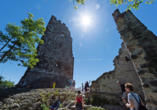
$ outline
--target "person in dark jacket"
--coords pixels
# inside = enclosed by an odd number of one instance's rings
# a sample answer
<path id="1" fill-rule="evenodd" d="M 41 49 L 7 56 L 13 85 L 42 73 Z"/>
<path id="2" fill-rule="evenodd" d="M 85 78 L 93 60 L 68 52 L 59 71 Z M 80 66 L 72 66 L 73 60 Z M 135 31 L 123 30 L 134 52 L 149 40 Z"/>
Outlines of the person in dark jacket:
<path id="1" fill-rule="evenodd" d="M 122 99 L 125 104 L 128 102 L 126 102 L 127 98 L 127 92 L 125 90 L 125 83 L 122 83 L 119 81 L 116 82 L 120 85 L 122 93 Z"/>
<path id="2" fill-rule="evenodd" d="M 49 105 L 49 110 L 57 110 L 59 108 L 60 104 L 60 100 L 56 100 L 58 101 L 54 101 L 56 102 L 52 104 L 54 105 L 50 106 Z"/>
<path id="3" fill-rule="evenodd" d="M 88 80 L 85 84 L 85 93 L 87 93 L 89 86 Z"/>

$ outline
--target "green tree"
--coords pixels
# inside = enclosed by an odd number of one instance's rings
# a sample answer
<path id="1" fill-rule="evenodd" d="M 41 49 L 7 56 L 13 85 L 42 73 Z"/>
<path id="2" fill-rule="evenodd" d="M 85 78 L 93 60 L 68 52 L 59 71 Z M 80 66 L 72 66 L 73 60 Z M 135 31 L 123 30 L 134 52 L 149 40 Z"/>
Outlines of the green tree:
<path id="1" fill-rule="evenodd" d="M 4 80 L 4 77 L 0 76 L 0 87 L 1 89 L 5 88 L 9 88 L 15 85 L 15 82 L 8 80 Z"/>
<path id="2" fill-rule="evenodd" d="M 135 9 L 139 9 L 139 5 L 144 2 L 144 0 L 110 0 L 110 4 L 112 5 L 113 4 L 117 5 L 116 6 L 124 4 L 128 4 L 128 5 L 127 9 L 128 7 L 127 11 L 128 9 L 131 10 L 131 8 Z M 86 0 L 78 0 L 73 0 L 73 3 L 75 7 L 76 10 L 77 8 L 77 7 L 74 3 L 74 1 L 75 1 L 79 4 L 83 4 L 83 6 Z M 146 0 L 145 1 L 146 4 L 151 4 L 154 3 L 152 2 L 156 0 Z M 71 1 L 72 0 L 70 0 L 70 1 Z"/>
<path id="3" fill-rule="evenodd" d="M 44 35 L 44 33 L 46 29 L 44 25 L 45 25 L 44 19 L 42 18 L 40 18 L 34 21 L 32 18 L 34 17 L 32 14 L 28 13 L 28 17 L 21 21 L 22 26 L 17 26 L 14 24 L 7 24 L 5 30 L 8 33 L 4 34 L 1 30 L 0 33 L 0 42 L 5 44 L 0 48 L 0 63 L 4 63 L 9 60 L 16 61 L 18 61 L 20 66 L 21 65 L 27 67 L 33 68 L 33 67 L 39 60 L 37 57 L 37 52 L 36 45 L 45 43 L 39 37 L 40 35 Z"/>

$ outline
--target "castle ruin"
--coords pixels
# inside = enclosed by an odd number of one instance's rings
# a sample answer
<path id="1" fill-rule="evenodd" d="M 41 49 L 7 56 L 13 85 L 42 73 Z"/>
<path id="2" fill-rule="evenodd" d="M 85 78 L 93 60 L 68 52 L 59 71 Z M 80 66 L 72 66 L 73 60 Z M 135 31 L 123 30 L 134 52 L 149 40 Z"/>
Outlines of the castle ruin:
<path id="1" fill-rule="evenodd" d="M 70 35 L 70 32 L 63 22 L 63 25 L 60 20 L 56 20 L 56 16 L 52 16 L 46 28 L 46 30 L 44 36 L 43 35 L 41 39 L 44 41 L 44 44 L 39 44 L 37 48 L 38 57 L 39 61 L 36 66 L 35 65 L 33 69 L 28 68 L 24 75 L 21 79 L 19 83 L 23 81 L 26 82 L 27 85 L 34 84 L 35 87 L 40 88 L 52 87 L 52 81 L 56 81 L 56 87 L 61 87 L 61 88 L 66 86 L 68 82 L 68 79 L 73 79 L 73 71 L 74 59 L 72 51 L 72 39 Z"/>
<path id="2" fill-rule="evenodd" d="M 119 94 L 121 91 L 120 86 L 115 82 L 120 81 L 126 83 L 132 83 L 134 86 L 134 92 L 139 94 L 145 102 L 149 110 L 157 110 L 157 57 L 157 36 L 156 36 L 150 31 L 129 11 L 122 13 L 120 13 L 118 9 L 112 14 L 117 26 L 117 29 L 119 32 L 123 41 L 121 49 L 119 50 L 119 54 L 114 60 L 115 69 L 113 71 L 107 72 L 100 76 L 97 80 L 93 81 L 91 87 L 91 91 L 96 92 L 103 94 L 108 98 L 106 99 L 113 100 L 118 102 L 122 102 L 119 104 L 123 104 L 122 100 L 120 101 L 121 97 Z M 126 61 L 125 58 L 126 57 L 131 60 Z"/>

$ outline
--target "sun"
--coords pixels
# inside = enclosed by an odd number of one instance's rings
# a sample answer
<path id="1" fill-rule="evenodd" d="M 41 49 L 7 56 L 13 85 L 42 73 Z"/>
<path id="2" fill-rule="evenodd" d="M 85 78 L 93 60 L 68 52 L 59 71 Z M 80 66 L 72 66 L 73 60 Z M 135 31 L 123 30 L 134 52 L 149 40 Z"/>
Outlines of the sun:
<path id="1" fill-rule="evenodd" d="M 90 16 L 84 15 L 81 17 L 81 24 L 86 27 L 89 26 L 90 26 L 91 22 L 91 20 Z"/>

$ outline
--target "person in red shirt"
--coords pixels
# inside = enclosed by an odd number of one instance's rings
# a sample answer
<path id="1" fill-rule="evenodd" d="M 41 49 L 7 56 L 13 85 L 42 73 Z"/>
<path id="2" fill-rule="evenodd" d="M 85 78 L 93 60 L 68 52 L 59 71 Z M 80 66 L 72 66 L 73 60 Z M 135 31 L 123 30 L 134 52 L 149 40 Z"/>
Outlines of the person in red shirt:
<path id="1" fill-rule="evenodd" d="M 79 92 L 78 90 L 78 94 L 76 95 L 75 102 L 74 102 L 76 110 L 82 110 L 83 107 L 84 109 L 84 102 L 83 97 L 80 90 Z"/>

